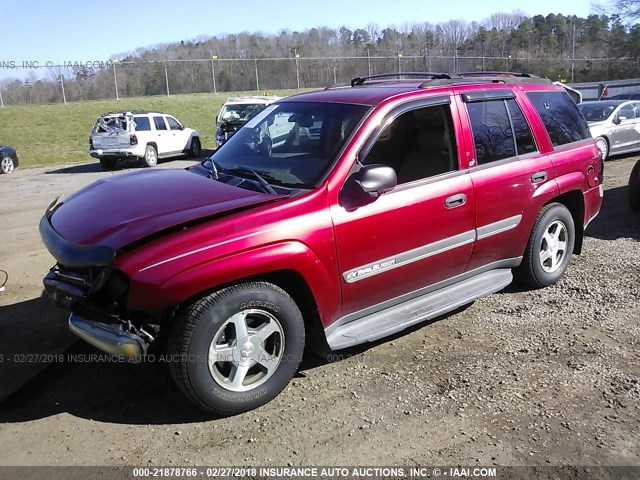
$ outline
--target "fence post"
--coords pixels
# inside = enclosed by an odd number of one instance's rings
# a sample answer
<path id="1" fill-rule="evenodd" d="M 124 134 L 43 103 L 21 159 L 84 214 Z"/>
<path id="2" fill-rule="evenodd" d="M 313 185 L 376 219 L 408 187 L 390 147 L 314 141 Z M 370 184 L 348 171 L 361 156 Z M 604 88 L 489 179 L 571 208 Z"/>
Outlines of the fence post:
<path id="1" fill-rule="evenodd" d="M 119 95 L 116 70 L 116 65 L 117 61 L 112 60 L 112 63 L 114 78 L 115 92 L 116 100 L 119 100 Z"/>
<path id="2" fill-rule="evenodd" d="M 4 107 L 5 106 L 3 100 L 1 89 L 0 87 L 0 107 Z"/>
<path id="3" fill-rule="evenodd" d="M 67 104 L 66 97 L 66 95 L 64 85 L 64 75 L 62 74 L 59 75 L 59 80 L 61 84 L 62 93 L 63 97 L 63 101 L 65 105 Z"/>
<path id="4" fill-rule="evenodd" d="M 168 75 L 167 66 L 167 61 L 165 60 L 164 64 L 165 78 L 166 84 L 166 88 L 167 96 L 170 96 L 169 85 Z"/>
<path id="5" fill-rule="evenodd" d="M 254 58 L 255 66 L 256 84 L 256 89 L 259 93 L 260 90 L 259 81 L 258 66 L 257 59 Z"/>

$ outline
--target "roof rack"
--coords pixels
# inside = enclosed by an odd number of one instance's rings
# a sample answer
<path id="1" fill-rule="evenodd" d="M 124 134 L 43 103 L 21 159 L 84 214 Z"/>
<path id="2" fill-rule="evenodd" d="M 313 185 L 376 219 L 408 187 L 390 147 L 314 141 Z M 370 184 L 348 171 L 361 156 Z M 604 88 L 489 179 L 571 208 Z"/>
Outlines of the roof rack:
<path id="1" fill-rule="evenodd" d="M 420 79 L 428 79 L 432 80 L 437 79 L 452 79 L 457 77 L 447 73 L 435 72 L 395 72 L 393 73 L 387 73 L 353 78 L 350 83 L 352 87 L 361 85 L 370 80 L 378 80 L 395 78 L 396 79 L 400 79 L 408 77 Z"/>
<path id="2" fill-rule="evenodd" d="M 465 78 L 472 77 L 478 77 L 501 76 L 510 77 L 533 78 L 541 78 L 535 75 L 523 72 L 496 71 L 476 71 L 472 72 L 468 72 L 458 73 L 457 75 Z"/>

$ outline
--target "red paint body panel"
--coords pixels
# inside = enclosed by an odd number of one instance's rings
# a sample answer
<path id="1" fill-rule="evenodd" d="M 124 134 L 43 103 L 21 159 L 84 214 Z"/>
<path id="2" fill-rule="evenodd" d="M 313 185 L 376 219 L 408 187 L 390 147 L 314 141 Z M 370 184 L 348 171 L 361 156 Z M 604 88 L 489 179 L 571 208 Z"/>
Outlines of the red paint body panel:
<path id="1" fill-rule="evenodd" d="M 274 196 L 233 187 L 196 175 L 184 170 L 157 170 L 135 172 L 106 178 L 93 183 L 65 199 L 52 218 L 52 226 L 67 240 L 81 244 L 100 244 L 120 248 L 146 236 L 176 225 L 232 210 L 275 200 Z"/>

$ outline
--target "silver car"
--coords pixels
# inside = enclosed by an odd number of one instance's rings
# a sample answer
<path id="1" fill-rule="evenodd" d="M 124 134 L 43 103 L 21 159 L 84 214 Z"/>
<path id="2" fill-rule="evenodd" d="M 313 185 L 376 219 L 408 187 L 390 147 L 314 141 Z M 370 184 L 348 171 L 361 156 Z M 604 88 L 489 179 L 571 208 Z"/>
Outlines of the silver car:
<path id="1" fill-rule="evenodd" d="M 587 101 L 578 105 L 588 123 L 591 134 L 595 140 L 603 159 L 613 155 L 621 154 L 640 150 L 640 101 L 605 100 L 603 101 Z"/>

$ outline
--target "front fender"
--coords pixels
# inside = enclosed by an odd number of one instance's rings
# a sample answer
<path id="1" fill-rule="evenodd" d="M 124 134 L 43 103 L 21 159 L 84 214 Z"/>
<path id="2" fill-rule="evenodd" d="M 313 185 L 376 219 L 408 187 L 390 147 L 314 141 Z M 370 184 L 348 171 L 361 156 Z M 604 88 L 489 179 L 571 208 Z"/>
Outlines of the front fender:
<path id="1" fill-rule="evenodd" d="M 214 259 L 208 262 L 202 263 L 182 271 L 160 284 L 149 283 L 132 278 L 128 306 L 130 310 L 159 310 L 182 303 L 199 294 L 213 289 L 217 286 L 232 283 L 245 278 L 254 277 L 271 272 L 286 270 L 295 271 L 304 278 L 314 297 L 323 322 L 338 316 L 341 297 L 339 281 L 331 275 L 315 253 L 303 243 L 295 241 L 287 241 L 256 248 Z"/>

